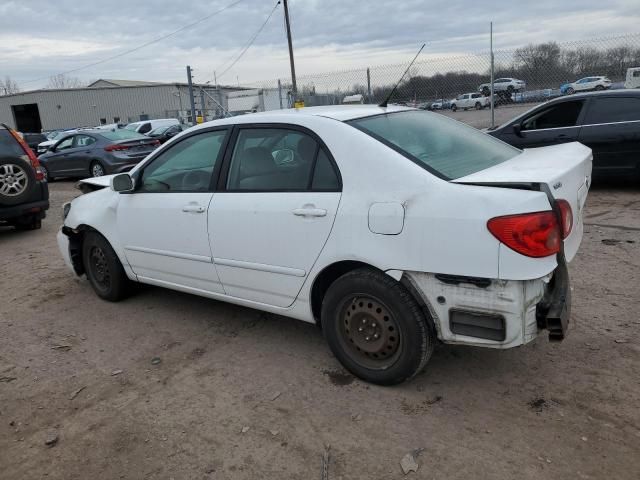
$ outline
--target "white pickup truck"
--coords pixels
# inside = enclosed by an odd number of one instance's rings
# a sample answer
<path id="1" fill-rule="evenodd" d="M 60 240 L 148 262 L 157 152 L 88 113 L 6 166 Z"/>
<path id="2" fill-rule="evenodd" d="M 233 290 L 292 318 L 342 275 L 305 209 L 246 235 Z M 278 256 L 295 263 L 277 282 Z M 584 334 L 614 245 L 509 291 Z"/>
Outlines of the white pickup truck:
<path id="1" fill-rule="evenodd" d="M 475 108 L 476 110 L 480 110 L 486 107 L 490 106 L 490 98 L 486 97 L 479 93 L 466 93 L 459 96 L 451 102 L 451 110 L 455 111 L 460 108 L 466 110 L 470 108 Z"/>

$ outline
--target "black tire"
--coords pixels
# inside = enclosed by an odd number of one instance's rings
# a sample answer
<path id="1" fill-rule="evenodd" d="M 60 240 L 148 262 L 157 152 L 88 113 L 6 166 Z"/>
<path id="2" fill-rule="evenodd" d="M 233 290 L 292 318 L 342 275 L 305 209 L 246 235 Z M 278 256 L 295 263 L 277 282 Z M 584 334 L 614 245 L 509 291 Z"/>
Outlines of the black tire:
<path id="1" fill-rule="evenodd" d="M 476 102 L 475 105 L 475 109 L 477 110 L 481 110 L 483 108 L 480 102 Z"/>
<path id="2" fill-rule="evenodd" d="M 8 157 L 0 157 L 0 205 L 16 205 L 24 202 L 30 197 L 36 182 L 34 169 L 29 162 L 18 158 Z"/>
<path id="3" fill-rule="evenodd" d="M 514 90 L 515 90 L 513 86 L 511 85 L 510 84 L 507 88 L 507 91 L 509 95 L 513 94 Z"/>
<path id="4" fill-rule="evenodd" d="M 329 288 L 323 300 L 321 316 L 324 335 L 333 353 L 346 369 L 363 380 L 380 385 L 394 385 L 411 378 L 420 372 L 432 354 L 436 339 L 435 330 L 430 319 L 426 317 L 418 303 L 403 285 L 382 272 L 366 268 L 352 271 L 337 279 Z"/>
<path id="5" fill-rule="evenodd" d="M 36 230 L 41 228 L 42 224 L 42 219 L 40 215 L 27 215 L 29 216 L 22 217 L 15 220 L 14 225 L 17 230 L 27 231 L 30 230 Z"/>
<path id="6" fill-rule="evenodd" d="M 90 231 L 85 234 L 82 247 L 82 255 L 83 263 L 87 278 L 96 293 L 100 298 L 114 302 L 124 299 L 127 295 L 130 289 L 130 282 L 115 252 L 109 243 L 103 236 L 96 232 Z"/>
<path id="7" fill-rule="evenodd" d="M 597 85 L 595 88 L 596 91 L 600 91 L 604 90 L 604 86 L 601 85 Z"/>
<path id="8" fill-rule="evenodd" d="M 575 93 L 575 91 L 572 87 L 568 87 L 570 88 L 567 88 L 566 93 L 570 95 L 571 95 Z"/>
<path id="9" fill-rule="evenodd" d="M 451 109 L 453 112 L 457 111 L 457 107 L 454 103 L 451 107 Z"/>
<path id="10" fill-rule="evenodd" d="M 91 162 L 89 172 L 90 177 L 99 177 L 105 175 L 106 175 L 106 170 L 102 163 L 96 160 L 95 160 Z"/>
<path id="11" fill-rule="evenodd" d="M 51 183 L 55 181 L 55 178 L 52 176 L 51 175 L 48 169 L 48 168 L 43 166 L 42 169 L 45 176 L 45 180 L 49 183 Z"/>

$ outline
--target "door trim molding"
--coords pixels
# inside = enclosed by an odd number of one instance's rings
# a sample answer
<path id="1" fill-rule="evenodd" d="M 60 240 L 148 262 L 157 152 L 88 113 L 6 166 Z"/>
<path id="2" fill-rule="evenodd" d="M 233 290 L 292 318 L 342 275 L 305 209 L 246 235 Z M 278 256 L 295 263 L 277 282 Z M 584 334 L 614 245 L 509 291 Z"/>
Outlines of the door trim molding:
<path id="1" fill-rule="evenodd" d="M 288 267 L 279 266 L 275 265 L 271 265 L 228 259 L 214 257 L 213 261 L 216 265 L 232 267 L 253 270 L 299 277 L 306 277 L 306 272 L 305 270 Z"/>
<path id="2" fill-rule="evenodd" d="M 157 255 L 201 262 L 206 263 L 212 263 L 212 257 L 208 256 L 197 255 L 178 252 L 155 249 L 143 247 L 133 246 L 125 246 L 124 249 L 126 250 Z"/>

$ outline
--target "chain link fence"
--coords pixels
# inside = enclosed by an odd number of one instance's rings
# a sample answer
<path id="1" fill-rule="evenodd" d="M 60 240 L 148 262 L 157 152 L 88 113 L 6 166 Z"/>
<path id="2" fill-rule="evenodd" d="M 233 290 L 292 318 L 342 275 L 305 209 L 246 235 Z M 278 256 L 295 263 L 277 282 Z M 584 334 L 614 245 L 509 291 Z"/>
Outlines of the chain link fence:
<path id="1" fill-rule="evenodd" d="M 623 88 L 629 69 L 640 66 L 640 33 L 621 36 L 562 43 L 551 41 L 527 45 L 519 48 L 494 51 L 494 100 L 496 105 L 517 103 L 538 102 L 584 89 Z M 432 109 L 452 108 L 453 100 L 464 94 L 480 94 L 485 97 L 490 96 L 491 52 L 463 55 L 429 55 L 428 49 L 408 71 L 390 102 Z M 387 96 L 409 64 L 405 63 L 306 75 L 297 77 L 298 99 L 304 101 L 305 106 L 329 105 L 345 103 L 379 103 Z M 285 100 L 283 109 L 292 105 L 291 84 L 287 79 L 252 83 L 253 88 L 280 92 L 276 96 Z M 596 77 L 606 77 L 610 82 L 596 80 Z M 268 109 L 282 108 L 273 103 Z M 585 78 L 595 80 L 579 82 Z M 636 76 L 640 83 L 640 72 Z"/>

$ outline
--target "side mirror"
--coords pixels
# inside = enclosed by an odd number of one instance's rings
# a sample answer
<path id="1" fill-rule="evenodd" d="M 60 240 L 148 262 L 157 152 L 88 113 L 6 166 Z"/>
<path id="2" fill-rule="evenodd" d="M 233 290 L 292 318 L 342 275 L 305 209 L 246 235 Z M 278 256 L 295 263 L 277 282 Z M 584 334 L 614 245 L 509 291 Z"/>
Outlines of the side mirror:
<path id="1" fill-rule="evenodd" d="M 124 174 L 119 174 L 112 177 L 110 187 L 115 192 L 126 192 L 134 190 L 134 183 L 132 177 L 126 173 L 122 173 Z"/>
<path id="2" fill-rule="evenodd" d="M 516 136 L 521 137 L 522 135 L 521 131 L 522 129 L 522 125 L 518 123 L 513 125 L 513 130 Z"/>

